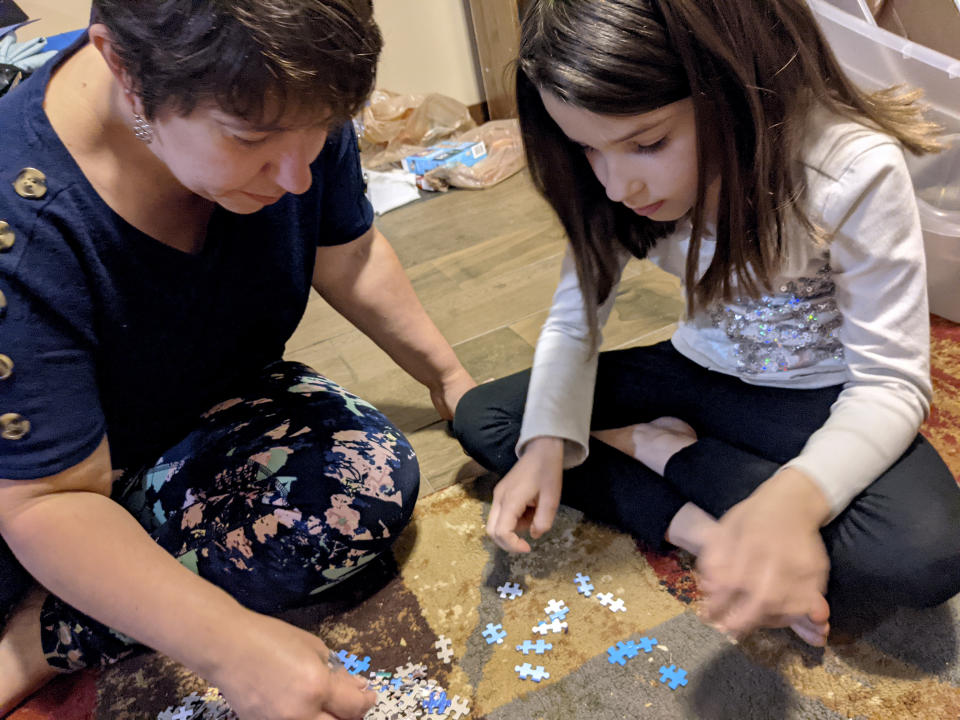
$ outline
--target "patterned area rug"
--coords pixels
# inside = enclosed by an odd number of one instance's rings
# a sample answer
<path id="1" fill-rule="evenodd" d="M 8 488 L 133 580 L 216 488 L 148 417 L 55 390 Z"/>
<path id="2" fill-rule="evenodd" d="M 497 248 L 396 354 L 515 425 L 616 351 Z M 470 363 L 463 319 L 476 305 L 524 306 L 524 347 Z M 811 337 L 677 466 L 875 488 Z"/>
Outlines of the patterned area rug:
<path id="1" fill-rule="evenodd" d="M 391 671 L 408 663 L 424 663 L 426 676 L 470 703 L 469 717 L 496 720 L 652 718 L 781 719 L 958 720 L 960 710 L 960 596 L 932 611 L 902 611 L 855 635 L 835 636 L 825 650 L 810 649 L 787 631 L 761 631 L 737 645 L 700 622 L 695 614 L 698 597 L 690 556 L 680 552 L 658 554 L 640 547 L 628 536 L 583 520 L 577 512 L 562 508 L 553 531 L 527 556 L 507 556 L 485 539 L 484 524 L 493 480 L 482 478 L 472 483 L 452 487 L 421 500 L 409 530 L 399 539 L 392 556 L 371 564 L 369 571 L 318 604 L 289 612 L 285 618 L 320 635 L 332 647 L 370 658 L 370 669 Z M 152 720 L 191 694 L 209 690 L 201 679 L 164 657 L 148 653 L 102 671 L 61 678 L 11 716 L 16 720 Z M 935 408 L 923 431 L 942 453 L 955 475 L 960 473 L 960 326 L 934 317 L 932 346 Z M 522 655 L 515 647 L 529 638 L 551 599 L 566 602 L 568 632 L 543 636 L 553 647 L 541 655 Z M 642 642 L 643 636 L 658 640 L 647 653 L 639 647 L 623 665 L 609 663 L 607 649 L 619 642 Z M 662 668 L 675 666 L 687 671 L 687 684 L 672 690 L 660 681 Z M 519 678 L 514 668 L 526 662 L 545 667 L 550 676 L 537 683 Z M 451 640 L 452 663 L 439 660 L 434 645 L 441 634 Z M 525 591 L 516 599 L 501 599 L 497 587 L 516 580 Z M 490 622 L 507 633 L 502 644 L 488 644 L 483 632 Z M 577 592 L 576 573 L 588 574 L 595 589 L 590 599 Z M 613 612 L 595 597 L 608 592 L 624 601 L 625 611 Z"/>

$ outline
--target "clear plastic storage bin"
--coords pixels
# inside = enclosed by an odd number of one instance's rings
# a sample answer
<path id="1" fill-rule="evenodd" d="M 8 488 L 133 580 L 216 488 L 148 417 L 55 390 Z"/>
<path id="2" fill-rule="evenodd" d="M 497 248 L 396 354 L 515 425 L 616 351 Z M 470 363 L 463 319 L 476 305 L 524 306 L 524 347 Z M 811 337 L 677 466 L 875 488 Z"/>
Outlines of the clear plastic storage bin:
<path id="1" fill-rule="evenodd" d="M 949 319 L 960 322 L 960 60 L 935 51 L 880 28 L 862 11 L 863 3 L 856 0 L 808 0 L 832 49 L 851 78 L 866 89 L 902 84 L 923 89 L 925 103 L 930 106 L 930 118 L 943 126 L 948 134 L 943 140 L 952 146 L 940 154 L 917 158 L 908 153 L 907 158 L 916 191 L 926 250 L 931 311 Z"/>

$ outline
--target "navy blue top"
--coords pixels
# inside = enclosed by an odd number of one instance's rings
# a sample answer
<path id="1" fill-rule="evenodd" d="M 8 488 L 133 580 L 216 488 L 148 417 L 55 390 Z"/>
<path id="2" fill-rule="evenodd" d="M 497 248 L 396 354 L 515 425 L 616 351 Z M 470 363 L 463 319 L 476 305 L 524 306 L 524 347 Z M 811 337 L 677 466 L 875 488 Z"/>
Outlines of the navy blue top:
<path id="1" fill-rule="evenodd" d="M 200 414 L 267 363 L 279 359 L 307 304 L 317 245 L 340 245 L 362 236 L 372 225 L 373 211 L 364 194 L 355 134 L 350 124 L 331 132 L 323 150 L 312 166 L 313 184 L 307 193 L 289 196 L 251 215 L 238 215 L 216 206 L 202 251 L 192 256 L 157 241 L 128 224 L 102 201 L 61 142 L 41 107 L 52 69 L 83 43 L 83 39 L 0 100 L 0 217 L 16 235 L 13 247 L 0 254 L 0 287 L 8 306 L 0 311 L 0 353 L 14 361 L 12 377 L 0 381 L 0 416 L 13 412 L 31 423 L 30 433 L 20 439 L 0 439 L 0 478 L 27 479 L 51 475 L 74 465 L 91 453 L 106 432 L 115 468 L 131 468 L 152 460 L 186 433 Z M 45 173 L 49 190 L 42 199 L 24 199 L 14 191 L 13 181 L 26 166 Z"/>

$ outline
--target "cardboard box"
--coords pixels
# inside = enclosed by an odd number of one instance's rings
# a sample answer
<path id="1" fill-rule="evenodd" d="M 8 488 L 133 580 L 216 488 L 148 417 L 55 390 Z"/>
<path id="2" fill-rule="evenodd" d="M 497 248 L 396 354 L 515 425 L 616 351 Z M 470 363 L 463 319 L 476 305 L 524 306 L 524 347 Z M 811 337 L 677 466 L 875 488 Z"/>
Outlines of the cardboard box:
<path id="1" fill-rule="evenodd" d="M 486 156 L 487 152 L 484 142 L 480 141 L 462 143 L 442 142 L 419 153 L 407 157 L 402 160 L 402 165 L 404 170 L 420 175 L 438 167 L 460 164 L 470 167 Z"/>

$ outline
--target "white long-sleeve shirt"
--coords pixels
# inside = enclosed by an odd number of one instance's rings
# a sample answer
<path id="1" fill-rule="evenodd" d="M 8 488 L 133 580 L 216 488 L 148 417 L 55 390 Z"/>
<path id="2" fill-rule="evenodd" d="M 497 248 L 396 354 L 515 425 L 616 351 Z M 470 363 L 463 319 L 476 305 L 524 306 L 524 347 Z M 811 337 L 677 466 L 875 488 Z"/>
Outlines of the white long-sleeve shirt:
<path id="1" fill-rule="evenodd" d="M 798 222 L 787 225 L 782 268 L 765 296 L 715 304 L 682 322 L 671 341 L 681 354 L 709 369 L 735 376 L 748 383 L 790 388 L 815 388 L 844 384 L 825 424 L 811 436 L 800 454 L 784 465 L 798 468 L 814 480 L 830 503 L 833 517 L 895 461 L 911 443 L 930 408 L 929 325 L 922 235 L 911 181 L 899 143 L 888 136 L 821 110 L 813 115 L 802 161 L 807 188 L 805 199 L 808 216 L 830 239 L 819 245 Z M 598 354 L 591 347 L 584 307 L 572 257 L 568 251 L 550 312 L 537 345 L 517 454 L 533 437 L 552 436 L 565 439 L 564 467 L 576 466 L 586 459 Z M 659 241 L 648 257 L 668 272 L 683 276 L 690 226 L 683 222 L 672 235 Z M 716 244 L 712 238 L 703 238 L 699 260 L 701 272 L 709 265 Z M 609 317 L 616 295 L 616 286 L 597 313 L 601 328 Z M 630 259 L 624 251 L 620 268 Z"/>

